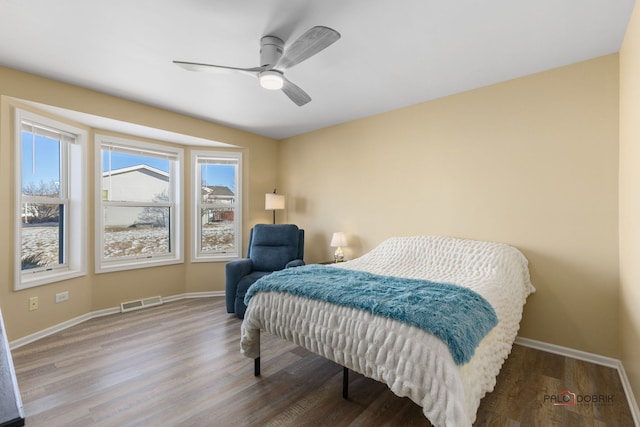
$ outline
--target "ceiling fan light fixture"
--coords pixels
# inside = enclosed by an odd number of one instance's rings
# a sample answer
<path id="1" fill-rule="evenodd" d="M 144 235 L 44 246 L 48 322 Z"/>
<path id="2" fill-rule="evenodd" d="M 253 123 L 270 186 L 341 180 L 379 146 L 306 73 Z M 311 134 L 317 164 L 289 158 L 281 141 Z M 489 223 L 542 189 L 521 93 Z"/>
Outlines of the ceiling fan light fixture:
<path id="1" fill-rule="evenodd" d="M 283 88 L 284 84 L 282 73 L 272 70 L 268 70 L 260 73 L 259 80 L 262 87 L 269 90 L 279 90 Z"/>

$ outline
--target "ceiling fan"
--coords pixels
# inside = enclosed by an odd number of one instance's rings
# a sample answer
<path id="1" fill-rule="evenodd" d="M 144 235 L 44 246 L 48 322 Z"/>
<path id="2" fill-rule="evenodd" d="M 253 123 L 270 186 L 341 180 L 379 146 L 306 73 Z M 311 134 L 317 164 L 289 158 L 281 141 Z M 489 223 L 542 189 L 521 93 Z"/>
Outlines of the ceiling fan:
<path id="1" fill-rule="evenodd" d="M 263 36 L 260 41 L 260 67 L 245 68 L 180 61 L 173 61 L 176 65 L 191 71 L 215 72 L 217 70 L 229 70 L 251 75 L 258 78 L 262 87 L 272 90 L 282 90 L 296 105 L 301 106 L 312 100 L 307 93 L 284 76 L 284 72 L 288 69 L 315 55 L 337 41 L 342 36 L 336 31 L 326 26 L 315 26 L 307 31 L 285 50 L 283 40 L 274 36 Z"/>

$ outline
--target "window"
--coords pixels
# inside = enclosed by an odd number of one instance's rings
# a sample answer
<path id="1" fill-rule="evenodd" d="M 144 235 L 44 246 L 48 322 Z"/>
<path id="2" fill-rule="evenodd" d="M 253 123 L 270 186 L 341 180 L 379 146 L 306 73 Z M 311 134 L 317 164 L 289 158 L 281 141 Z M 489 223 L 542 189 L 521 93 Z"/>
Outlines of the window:
<path id="1" fill-rule="evenodd" d="M 241 209 L 241 176 L 242 156 L 240 152 L 192 151 L 191 167 L 193 175 L 194 190 L 193 207 L 194 217 L 192 221 L 194 246 L 192 252 L 192 262 L 227 260 L 239 257 L 241 250 L 241 230 L 242 226 Z"/>
<path id="2" fill-rule="evenodd" d="M 15 290 L 23 289 L 80 276 L 86 274 L 86 193 L 85 148 L 86 134 L 83 130 L 21 110 L 15 110 L 16 194 L 16 248 L 20 248 L 15 264 Z"/>
<path id="3" fill-rule="evenodd" d="M 100 171 L 97 180 L 96 194 L 99 198 L 96 203 L 96 267 L 97 273 L 178 263 L 183 261 L 182 249 L 181 190 L 180 178 L 183 154 L 182 149 L 156 144 L 137 142 L 97 134 L 96 170 Z"/>

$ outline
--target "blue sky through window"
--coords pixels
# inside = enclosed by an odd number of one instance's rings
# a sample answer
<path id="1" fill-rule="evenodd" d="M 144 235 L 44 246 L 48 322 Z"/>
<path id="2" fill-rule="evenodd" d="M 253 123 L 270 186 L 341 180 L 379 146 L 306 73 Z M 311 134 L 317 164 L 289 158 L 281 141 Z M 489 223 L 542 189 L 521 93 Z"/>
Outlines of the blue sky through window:
<path id="1" fill-rule="evenodd" d="M 115 151 L 105 151 L 103 153 L 103 172 L 108 171 L 111 163 L 111 170 L 115 170 L 123 168 L 135 166 L 143 164 L 165 172 L 169 172 L 170 161 L 162 158 L 150 156 L 137 155 Z M 235 166 L 222 164 L 210 164 L 208 165 L 203 165 L 202 176 L 205 181 L 205 185 L 213 186 L 215 185 L 229 187 L 235 194 Z"/>
<path id="2" fill-rule="evenodd" d="M 210 165 L 202 165 L 202 179 L 207 186 L 227 186 L 234 194 L 236 193 L 235 182 L 235 170 L 236 166 L 221 164 L 214 165 L 208 164 Z"/>
<path id="3" fill-rule="evenodd" d="M 165 172 L 169 172 L 170 160 L 154 157 L 137 155 L 115 151 L 103 150 L 103 172 L 111 170 L 115 170 L 143 164 Z"/>
<path id="4" fill-rule="evenodd" d="M 29 132 L 22 132 L 22 163 L 21 167 L 23 188 L 31 184 L 39 185 L 42 182 L 46 184 L 51 182 L 60 183 L 60 141 L 43 136 L 33 134 Z"/>
<path id="5" fill-rule="evenodd" d="M 22 185 L 56 182 L 60 182 L 60 142 L 55 139 L 33 134 L 23 130 L 22 135 Z M 109 170 L 109 156 L 112 170 L 135 166 L 143 164 L 168 173 L 170 161 L 162 158 L 111 151 L 110 156 L 108 152 L 104 151 L 102 156 L 103 172 Z M 205 180 L 205 185 L 216 185 L 229 187 L 235 194 L 235 170 L 236 166 L 223 164 L 203 165 L 202 176 Z"/>

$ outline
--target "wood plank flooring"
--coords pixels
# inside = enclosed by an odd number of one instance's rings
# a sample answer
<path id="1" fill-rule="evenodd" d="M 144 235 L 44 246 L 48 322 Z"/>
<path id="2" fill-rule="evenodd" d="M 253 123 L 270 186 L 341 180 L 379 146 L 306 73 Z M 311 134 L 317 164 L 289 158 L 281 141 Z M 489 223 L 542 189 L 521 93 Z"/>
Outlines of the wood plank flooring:
<path id="1" fill-rule="evenodd" d="M 350 375 L 350 400 L 341 398 L 342 369 L 334 363 L 266 333 L 262 333 L 262 376 L 253 377 L 253 362 L 239 353 L 240 321 L 225 311 L 223 297 L 181 300 L 138 311 L 93 319 L 12 351 L 28 427 L 95 426 L 430 426 L 420 408 L 408 399 L 395 396 L 384 385 L 354 373 Z M 483 398 L 474 426 L 558 426 L 631 427 L 633 422 L 617 372 L 612 369 L 516 345 L 501 371 L 494 391 Z M 554 406 L 550 398 L 567 389 L 583 398 L 576 406 Z M 593 403 L 584 401 L 588 395 L 612 396 L 612 401 Z"/>

